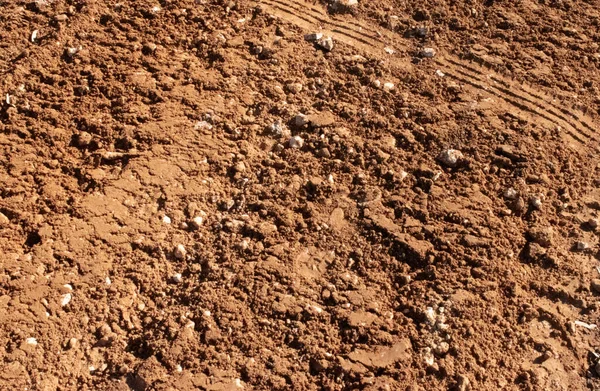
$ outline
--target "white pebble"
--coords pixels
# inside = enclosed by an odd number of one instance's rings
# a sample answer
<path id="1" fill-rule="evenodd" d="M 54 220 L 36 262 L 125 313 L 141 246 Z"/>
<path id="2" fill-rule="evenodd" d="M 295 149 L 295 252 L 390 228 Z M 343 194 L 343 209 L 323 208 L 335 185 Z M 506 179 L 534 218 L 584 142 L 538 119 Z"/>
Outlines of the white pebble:
<path id="1" fill-rule="evenodd" d="M 431 307 L 427 307 L 426 311 L 425 312 L 425 316 L 428 323 L 432 325 L 435 324 L 436 320 L 436 315 L 434 309 Z"/>
<path id="2" fill-rule="evenodd" d="M 513 200 L 517 198 L 518 197 L 518 193 L 514 188 L 510 187 L 511 188 L 506 189 L 503 195 L 504 195 L 504 197 L 510 200 Z"/>
<path id="3" fill-rule="evenodd" d="M 165 215 L 164 215 L 162 219 L 162 222 L 166 224 L 171 224 L 171 218 L 169 216 Z"/>
<path id="4" fill-rule="evenodd" d="M 73 289 L 72 285 L 68 284 L 65 284 L 63 287 L 70 291 L 74 290 Z"/>
<path id="5" fill-rule="evenodd" d="M 395 87 L 394 83 L 388 82 L 387 82 L 383 84 L 383 89 L 387 91 L 390 91 L 394 89 Z"/>
<path id="6" fill-rule="evenodd" d="M 582 241 L 578 241 L 576 244 L 576 249 L 579 251 L 583 251 L 589 248 L 589 245 L 587 243 Z"/>
<path id="7" fill-rule="evenodd" d="M 327 36 L 317 41 L 317 45 L 323 49 L 327 51 L 331 51 L 333 49 L 334 45 L 333 39 L 331 37 Z"/>
<path id="8" fill-rule="evenodd" d="M 453 149 L 448 149 L 443 151 L 442 151 L 438 157 L 439 161 L 445 165 L 449 167 L 455 167 L 458 163 L 464 157 L 461 151 Z"/>
<path id="9" fill-rule="evenodd" d="M 26 343 L 29 345 L 36 346 L 38 343 L 36 339 L 36 338 L 31 337 L 26 339 Z"/>
<path id="10" fill-rule="evenodd" d="M 294 121 L 295 126 L 300 127 L 306 125 L 308 122 L 307 116 L 301 113 L 300 113 L 295 116 Z"/>
<path id="11" fill-rule="evenodd" d="M 531 197 L 530 202 L 531 207 L 535 209 L 541 209 L 542 203 L 542 201 L 540 197 L 534 196 L 535 197 Z"/>
<path id="12" fill-rule="evenodd" d="M 306 34 L 304 37 L 305 40 L 309 42 L 315 42 L 319 40 L 323 37 L 323 34 L 321 33 L 313 33 L 309 34 Z"/>
<path id="13" fill-rule="evenodd" d="M 385 47 L 384 50 L 387 54 L 393 55 L 395 52 L 395 50 L 393 48 L 389 47 Z"/>
<path id="14" fill-rule="evenodd" d="M 191 222 L 190 224 L 194 229 L 198 229 L 203 225 L 204 221 L 204 217 L 199 215 L 195 217 L 194 217 Z"/>
<path id="15" fill-rule="evenodd" d="M 105 281 L 106 285 L 111 285 L 112 283 L 111 279 L 109 278 L 111 277 L 106 277 Z"/>
<path id="16" fill-rule="evenodd" d="M 421 56 L 426 58 L 430 58 L 434 57 L 436 53 L 434 49 L 432 48 L 425 48 L 421 50 L 420 54 Z"/>
<path id="17" fill-rule="evenodd" d="M 77 344 L 78 340 L 75 338 L 70 338 L 68 342 L 68 347 L 69 349 L 73 349 Z"/>
<path id="18" fill-rule="evenodd" d="M 62 294 L 61 301 L 61 306 L 63 306 L 63 307 L 69 304 L 72 298 L 72 294 L 71 293 L 67 293 L 63 295 Z"/>
<path id="19" fill-rule="evenodd" d="M 437 71 L 436 69 L 436 75 L 440 77 L 444 77 L 445 75 L 442 71 L 438 69 Z"/>
<path id="20" fill-rule="evenodd" d="M 176 367 L 176 371 L 178 372 L 182 372 L 183 369 L 182 369 L 181 365 L 177 365 Z"/>
<path id="21" fill-rule="evenodd" d="M 182 275 L 179 273 L 177 273 L 172 276 L 172 280 L 176 283 L 180 283 L 182 280 Z"/>
<path id="22" fill-rule="evenodd" d="M 203 313 L 204 316 L 206 317 L 210 317 L 211 315 L 211 311 L 207 310 L 206 309 Z"/>
<path id="23" fill-rule="evenodd" d="M 213 127 L 209 122 L 205 121 L 199 121 L 194 125 L 194 129 L 197 130 L 211 130 Z"/>
<path id="24" fill-rule="evenodd" d="M 182 260 L 185 259 L 187 252 L 185 248 L 182 244 L 178 244 L 180 245 L 177 245 L 174 251 L 174 254 L 175 258 Z"/>
<path id="25" fill-rule="evenodd" d="M 291 148 L 293 148 L 297 149 L 302 148 L 304 144 L 304 140 L 300 137 L 298 136 L 294 136 L 290 138 L 288 143 Z"/>
<path id="26" fill-rule="evenodd" d="M 31 35 L 31 42 L 34 43 L 37 39 L 39 32 L 38 30 L 34 30 Z"/>

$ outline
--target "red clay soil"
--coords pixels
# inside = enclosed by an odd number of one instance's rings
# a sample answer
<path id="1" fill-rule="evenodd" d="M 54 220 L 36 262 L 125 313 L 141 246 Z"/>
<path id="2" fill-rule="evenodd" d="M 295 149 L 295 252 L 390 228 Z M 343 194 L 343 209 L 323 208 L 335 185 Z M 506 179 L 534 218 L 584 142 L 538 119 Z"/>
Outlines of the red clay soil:
<path id="1" fill-rule="evenodd" d="M 600 220 L 599 142 L 600 138 L 600 10 L 596 0 L 457 1 L 343 0 L 326 4 L 289 0 L 225 1 L 203 0 L 108 1 L 91 0 L 0 0 L 0 390 L 490 390 L 600 390 L 598 227 Z"/>

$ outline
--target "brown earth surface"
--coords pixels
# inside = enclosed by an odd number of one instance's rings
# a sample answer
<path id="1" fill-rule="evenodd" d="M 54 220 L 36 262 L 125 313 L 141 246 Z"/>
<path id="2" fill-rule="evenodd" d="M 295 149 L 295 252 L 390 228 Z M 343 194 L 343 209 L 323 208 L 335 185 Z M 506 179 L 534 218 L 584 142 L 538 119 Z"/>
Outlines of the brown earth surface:
<path id="1" fill-rule="evenodd" d="M 598 225 L 600 220 L 600 8 L 597 0 L 424 0 L 368 0 L 306 3 L 299 0 L 139 0 L 0 0 L 0 390 L 600 390 Z M 308 42 L 314 32 L 332 37 L 333 42 Z"/>

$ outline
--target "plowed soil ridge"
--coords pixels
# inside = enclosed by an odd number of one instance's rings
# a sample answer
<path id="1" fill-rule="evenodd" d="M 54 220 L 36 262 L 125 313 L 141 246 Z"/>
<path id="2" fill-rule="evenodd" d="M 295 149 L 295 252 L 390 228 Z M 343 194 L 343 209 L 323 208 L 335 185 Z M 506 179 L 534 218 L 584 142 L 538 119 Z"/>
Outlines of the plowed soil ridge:
<path id="1" fill-rule="evenodd" d="M 447 53 L 439 53 L 434 61 L 448 77 L 480 91 L 494 96 L 500 105 L 511 111 L 518 110 L 519 116 L 526 120 L 532 117 L 548 126 L 553 126 L 565 131 L 572 139 L 584 145 L 600 140 L 592 120 L 585 114 L 555 103 L 540 91 L 540 87 L 536 86 L 537 92 L 532 92 L 530 87 L 512 84 L 505 76 L 491 74 L 488 69 L 472 61 L 467 61 Z M 259 3 L 267 7 L 271 13 L 308 31 L 320 30 L 340 41 L 355 47 L 375 57 L 383 56 L 386 40 L 396 49 L 411 50 L 399 35 L 389 31 L 382 31 L 364 21 L 344 21 L 334 16 L 330 16 L 325 9 L 296 0 L 261 0 Z M 393 62 L 399 59 L 391 57 Z"/>

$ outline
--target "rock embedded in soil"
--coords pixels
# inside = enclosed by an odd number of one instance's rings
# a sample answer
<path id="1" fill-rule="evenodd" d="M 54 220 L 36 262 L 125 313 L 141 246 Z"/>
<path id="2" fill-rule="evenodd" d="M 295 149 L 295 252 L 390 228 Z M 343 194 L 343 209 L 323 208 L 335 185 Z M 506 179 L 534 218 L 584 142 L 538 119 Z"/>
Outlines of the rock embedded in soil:
<path id="1" fill-rule="evenodd" d="M 9 225 L 10 223 L 10 221 L 8 217 L 2 213 L 0 211 L 0 227 Z"/>
<path id="2" fill-rule="evenodd" d="M 448 149 L 441 152 L 438 156 L 438 160 L 444 165 L 448 167 L 453 168 L 457 166 L 464 157 L 461 151 L 453 149 Z"/>
<path id="3" fill-rule="evenodd" d="M 514 188 L 510 187 L 511 188 L 506 189 L 503 194 L 504 197 L 509 200 L 514 200 L 518 197 L 518 193 Z"/>
<path id="4" fill-rule="evenodd" d="M 76 137 L 76 142 L 78 147 L 83 148 L 89 146 L 92 141 L 93 138 L 91 134 L 87 132 L 80 132 Z"/>
<path id="5" fill-rule="evenodd" d="M 189 226 L 193 229 L 198 230 L 203 225 L 205 220 L 203 216 L 199 215 L 197 216 L 195 216 L 190 222 Z"/>
<path id="6" fill-rule="evenodd" d="M 435 56 L 436 52 L 433 48 L 423 48 L 419 53 L 421 57 L 428 58 L 432 58 Z"/>
<path id="7" fill-rule="evenodd" d="M 306 34 L 304 37 L 305 40 L 309 42 L 316 42 L 324 37 L 322 33 L 309 33 L 311 34 Z"/>
<path id="8" fill-rule="evenodd" d="M 590 287 L 593 292 L 600 294 L 600 279 L 593 279 L 590 284 Z"/>
<path id="9" fill-rule="evenodd" d="M 294 118 L 293 122 L 295 126 L 300 127 L 304 126 L 305 125 L 309 122 L 306 115 L 299 113 Z"/>
<path id="10" fill-rule="evenodd" d="M 458 376 L 457 383 L 457 391 L 469 391 L 471 388 L 471 383 L 469 379 L 466 375 L 462 374 Z"/>
<path id="11" fill-rule="evenodd" d="M 577 241 L 575 245 L 575 249 L 578 251 L 584 251 L 589 248 L 589 247 L 588 243 L 581 241 Z"/>
<path id="12" fill-rule="evenodd" d="M 182 244 L 180 244 L 176 246 L 176 247 L 173 254 L 176 259 L 183 260 L 185 259 L 187 252 L 185 248 Z"/>
<path id="13" fill-rule="evenodd" d="M 542 201 L 541 197 L 537 196 L 532 196 L 530 199 L 530 205 L 533 209 L 537 210 L 541 209 L 542 205 Z"/>
<path id="14" fill-rule="evenodd" d="M 328 36 L 320 39 L 316 42 L 318 46 L 326 51 L 331 51 L 334 47 L 334 43 L 332 38 Z"/>
<path id="15" fill-rule="evenodd" d="M 298 136 L 295 136 L 291 137 L 288 143 L 288 144 L 290 147 L 291 148 L 298 149 L 302 148 L 304 144 L 304 140 L 300 137 Z"/>

